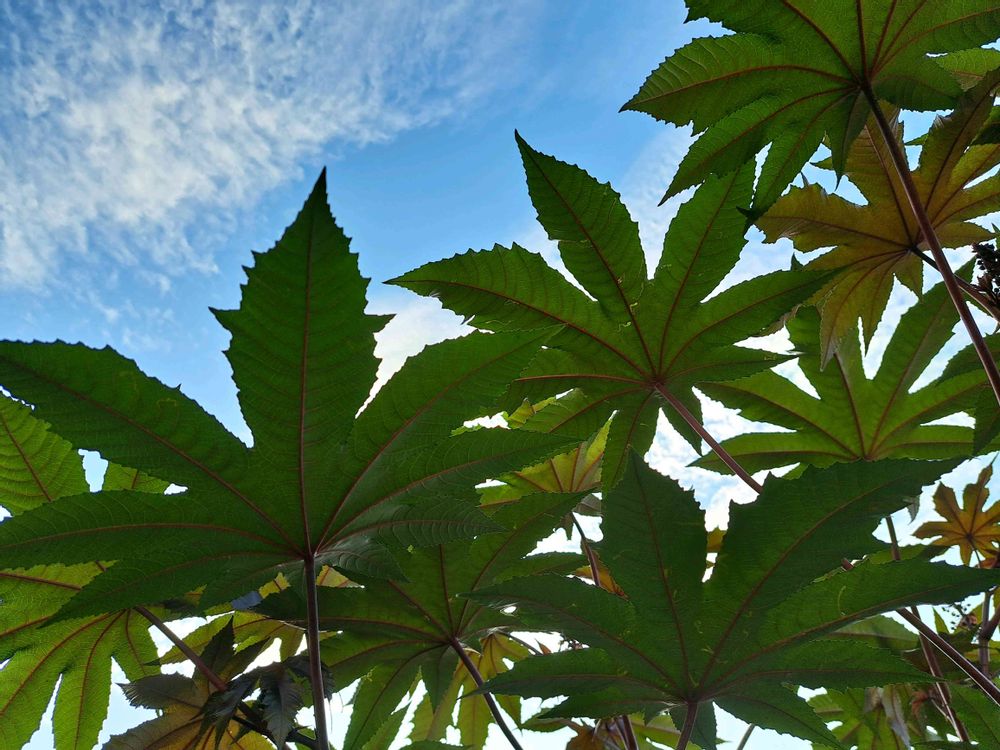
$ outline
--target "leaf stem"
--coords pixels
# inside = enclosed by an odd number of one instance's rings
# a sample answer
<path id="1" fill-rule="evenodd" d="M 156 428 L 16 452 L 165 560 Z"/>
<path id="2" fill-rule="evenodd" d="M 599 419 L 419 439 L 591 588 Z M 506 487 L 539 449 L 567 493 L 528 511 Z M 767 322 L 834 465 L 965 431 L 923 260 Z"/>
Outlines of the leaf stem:
<path id="1" fill-rule="evenodd" d="M 481 694 L 493 716 L 497 725 L 505 736 L 514 750 L 523 750 L 520 744 L 505 720 L 491 693 L 484 690 Z M 448 642 L 458 655 L 466 669 L 476 684 L 478 688 L 483 689 L 484 680 L 462 645 L 455 637 L 451 636 Z"/>
<path id="2" fill-rule="evenodd" d="M 688 703 L 684 722 L 678 742 L 676 746 L 676 750 L 685 750 L 693 733 L 696 723 L 699 705 L 698 703 Z"/>
<path id="3" fill-rule="evenodd" d="M 924 636 L 942 653 L 946 656 L 963 672 L 989 697 L 1000 706 L 1000 689 L 960 652 L 956 649 L 935 631 L 924 623 L 919 616 L 915 616 L 906 609 L 900 609 L 895 612 L 905 621 L 916 629 L 920 634 Z M 842 567 L 846 570 L 852 570 L 854 565 L 845 559 L 842 563 Z"/>
<path id="4" fill-rule="evenodd" d="M 1000 372 L 963 297 L 956 277 L 948 262 L 934 228 L 929 218 L 912 177 L 906 157 L 872 89 L 866 85 L 863 89 L 902 184 L 913 215 L 928 246 L 944 282 L 947 291 L 965 327 L 982 364 L 988 380 L 997 399 L 1000 404 Z"/>
<path id="5" fill-rule="evenodd" d="M 953 708 L 951 693 L 947 683 L 943 681 L 943 672 L 935 652 L 926 636 L 918 634 L 921 650 L 931 674 L 938 682 L 932 685 L 932 691 L 936 693 L 941 710 L 954 728 L 957 734 L 963 742 L 968 742 L 969 738 L 966 729 Z M 898 562 L 901 558 L 899 549 L 898 538 L 891 515 L 886 517 L 886 523 L 891 543 L 891 548 L 893 559 Z M 911 607 L 907 610 L 916 618 L 921 619 L 917 607 Z"/>
<path id="6" fill-rule="evenodd" d="M 315 559 L 312 555 L 304 559 L 304 573 L 307 596 L 307 621 L 306 633 L 308 654 L 317 746 L 323 750 L 329 749 L 329 744 L 326 720 L 326 706 L 322 664 L 320 650 L 320 631 Z"/>
<path id="7" fill-rule="evenodd" d="M 589 541 L 575 513 L 571 512 L 570 514 L 573 523 L 581 537 L 581 544 L 588 560 L 591 571 L 592 579 L 595 585 L 601 588 L 599 566 Z"/>
<path id="8" fill-rule="evenodd" d="M 747 728 L 735 750 L 744 750 L 749 739 L 752 733 L 755 729 L 756 725 L 750 723 Z"/>
<path id="9" fill-rule="evenodd" d="M 961 277 L 957 276 L 955 278 L 958 285 L 962 290 L 988 314 L 1000 324 L 1000 309 L 977 287 Z M 925 253 L 917 248 L 911 248 L 910 251 L 928 265 L 936 270 L 940 271 L 938 264 L 930 257 Z"/>
<path id="10" fill-rule="evenodd" d="M 581 543 L 588 559 L 594 584 L 598 588 L 603 589 L 598 562 L 589 540 L 575 513 L 571 512 L 573 523 L 581 537 Z M 638 750 L 638 744 L 630 720 L 625 713 L 617 717 L 622 729 L 623 738 L 626 744 L 626 750 Z"/>
<path id="11" fill-rule="evenodd" d="M 658 385 L 656 389 L 684 420 L 712 449 L 727 466 L 750 487 L 759 494 L 763 488 L 739 462 L 714 438 L 694 415 L 663 385 Z"/>
<path id="12" fill-rule="evenodd" d="M 625 714 L 623 714 L 618 717 L 622 727 L 623 737 L 625 741 L 627 750 L 639 750 L 638 742 L 632 726 L 630 718 Z"/>
<path id="13" fill-rule="evenodd" d="M 219 692 L 228 689 L 228 683 L 220 677 L 203 661 L 199 655 L 157 616 L 144 606 L 135 606 L 135 611 L 145 618 L 175 645 L 178 649 L 208 680 Z"/>
<path id="14" fill-rule="evenodd" d="M 977 637 L 979 649 L 979 657 L 980 669 L 989 679 L 991 676 L 990 653 L 990 641 L 1000 622 L 1000 609 L 991 617 L 990 609 L 991 601 L 996 589 L 984 592 L 984 597 L 981 614 L 981 625 Z"/>

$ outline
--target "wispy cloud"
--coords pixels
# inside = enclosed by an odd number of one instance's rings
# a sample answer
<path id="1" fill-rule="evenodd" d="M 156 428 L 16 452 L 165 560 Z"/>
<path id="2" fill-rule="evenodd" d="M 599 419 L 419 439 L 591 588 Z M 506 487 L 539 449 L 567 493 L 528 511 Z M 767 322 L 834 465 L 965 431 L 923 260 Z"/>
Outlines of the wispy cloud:
<path id="1" fill-rule="evenodd" d="M 0 0 L 0 73 L 5 83 L 0 106 L 0 287 L 44 286 L 65 258 L 101 255 L 126 265 L 141 265 L 161 289 L 173 273 L 214 270 L 210 238 L 223 237 L 231 210 L 252 205 L 259 195 L 295 175 L 299 161 L 332 143 L 366 144 L 453 116 L 509 80 L 518 36 L 532 16 L 523 3 L 389 1 L 376 3 L 162 0 L 158 3 L 30 4 Z"/>

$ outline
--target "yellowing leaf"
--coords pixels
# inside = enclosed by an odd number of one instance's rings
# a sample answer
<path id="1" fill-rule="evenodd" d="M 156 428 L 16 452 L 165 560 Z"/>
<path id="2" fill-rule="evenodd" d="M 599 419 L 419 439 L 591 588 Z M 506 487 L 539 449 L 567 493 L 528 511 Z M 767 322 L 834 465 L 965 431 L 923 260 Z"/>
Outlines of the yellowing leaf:
<path id="1" fill-rule="evenodd" d="M 934 545 L 958 547 L 964 564 L 969 564 L 974 552 L 984 556 L 995 554 L 996 545 L 1000 542 L 1000 502 L 986 509 L 989 496 L 988 483 L 992 475 L 992 466 L 983 469 L 975 483 L 967 485 L 963 494 L 963 503 L 959 505 L 954 490 L 942 484 L 938 486 L 934 496 L 935 511 L 946 520 L 926 522 L 916 532 L 916 537 L 931 538 Z"/>

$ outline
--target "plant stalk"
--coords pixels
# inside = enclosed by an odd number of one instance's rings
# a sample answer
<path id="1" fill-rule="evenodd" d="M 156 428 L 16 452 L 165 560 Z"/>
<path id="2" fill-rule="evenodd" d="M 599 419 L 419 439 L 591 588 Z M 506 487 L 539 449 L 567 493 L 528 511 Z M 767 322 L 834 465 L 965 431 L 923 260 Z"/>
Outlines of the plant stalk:
<path id="1" fill-rule="evenodd" d="M 1000 622 L 1000 609 L 991 616 L 990 609 L 991 601 L 996 589 L 985 592 L 982 608 L 982 622 L 977 637 L 979 648 L 979 655 L 980 669 L 987 678 L 991 678 L 990 649 L 990 641 Z"/>
<path id="2" fill-rule="evenodd" d="M 956 276 L 956 281 L 958 285 L 965 293 L 968 297 L 978 304 L 983 311 L 1000 323 L 1000 310 L 993 301 L 988 298 L 978 287 L 960 277 Z M 940 272 L 938 265 L 933 259 L 919 249 L 911 248 L 911 252 L 932 268 Z"/>
<path id="3" fill-rule="evenodd" d="M 684 723 L 676 746 L 676 750 L 685 750 L 693 733 L 696 723 L 699 705 L 698 703 L 688 703 L 687 710 Z"/>
<path id="4" fill-rule="evenodd" d="M 931 674 L 939 681 L 932 685 L 932 690 L 937 696 L 941 709 L 963 742 L 968 742 L 969 738 L 966 729 L 953 708 L 951 693 L 948 686 L 943 680 L 943 673 L 936 655 L 928 639 L 923 634 L 918 634 L 921 650 Z M 886 517 L 887 529 L 890 537 L 892 557 L 897 562 L 901 559 L 897 535 L 891 515 Z M 920 619 L 919 612 L 916 607 L 911 606 L 908 611 L 916 618 Z"/>
<path id="5" fill-rule="evenodd" d="M 514 750 L 523 750 L 520 744 L 505 720 L 490 691 L 483 691 L 481 694 L 493 716 L 496 723 Z M 453 635 L 449 640 L 451 647 L 455 650 L 466 669 L 473 679 L 478 688 L 482 689 L 484 684 L 482 676 L 458 640 Z"/>
<path id="6" fill-rule="evenodd" d="M 757 726 L 753 724 L 749 724 L 747 728 L 735 750 L 744 750 L 749 740 L 752 733 Z"/>
<path id="7" fill-rule="evenodd" d="M 942 653 L 946 656 L 963 672 L 989 697 L 1000 707 L 1000 689 L 979 670 L 977 666 L 970 661 L 935 631 L 924 623 L 920 617 L 914 615 L 906 609 L 899 609 L 895 612 L 905 621 L 916 629 L 918 633 L 924 636 Z M 846 570 L 851 570 L 855 566 L 845 558 L 842 562 L 842 567 Z"/>
<path id="8" fill-rule="evenodd" d="M 913 215 L 928 246 L 944 282 L 947 291 L 965 327 L 982 364 L 988 380 L 999 404 L 1000 402 L 1000 372 L 963 297 L 956 277 L 948 262 L 934 228 L 931 223 L 913 180 L 905 154 L 898 142 L 871 88 L 866 86 L 864 92 L 902 184 Z"/>
<path id="9" fill-rule="evenodd" d="M 227 689 L 228 684 L 203 661 L 198 654 L 157 616 L 144 606 L 135 606 L 134 610 L 146 619 L 176 646 L 185 656 L 206 678 L 219 692 Z M 232 717 L 234 721 L 253 730 L 269 739 L 273 739 L 266 727 L 266 722 L 254 709 L 244 702 L 240 702 L 239 708 L 250 721 L 244 720 L 237 716 Z M 310 748 L 316 748 L 312 739 L 303 735 L 296 730 L 291 730 L 287 739 Z M 288 748 L 286 743 L 283 747 Z"/>
<path id="10" fill-rule="evenodd" d="M 581 537 L 581 543 L 588 559 L 594 584 L 598 588 L 604 588 L 601 582 L 598 561 L 587 536 L 575 513 L 571 512 L 573 523 Z M 632 727 L 631 722 L 627 715 L 623 714 L 617 717 L 622 729 L 623 738 L 626 744 L 626 750 L 638 750 L 638 743 Z"/>
<path id="11" fill-rule="evenodd" d="M 320 630 L 317 592 L 315 558 L 311 555 L 304 560 L 304 572 L 307 597 L 307 625 L 306 632 L 314 715 L 317 746 L 323 750 L 328 750 L 329 744 L 326 717 L 326 706 L 322 664 L 320 650 Z"/>
<path id="12" fill-rule="evenodd" d="M 672 394 L 664 386 L 660 385 L 656 389 L 663 397 L 712 449 L 726 465 L 735 474 L 757 493 L 761 492 L 763 488 L 739 462 L 715 439 L 692 413 Z"/>
<path id="13" fill-rule="evenodd" d="M 623 735 L 626 745 L 627 750 L 639 750 L 638 742 L 632 726 L 631 721 L 626 714 L 622 714 L 618 718 L 622 728 Z"/>

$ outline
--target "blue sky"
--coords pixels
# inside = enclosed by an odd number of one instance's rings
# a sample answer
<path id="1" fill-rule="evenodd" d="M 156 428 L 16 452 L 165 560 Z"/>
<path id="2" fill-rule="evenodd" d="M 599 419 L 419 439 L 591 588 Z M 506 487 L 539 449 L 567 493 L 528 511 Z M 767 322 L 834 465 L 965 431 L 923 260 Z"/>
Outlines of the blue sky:
<path id="1" fill-rule="evenodd" d="M 251 249 L 267 250 L 294 215 L 322 167 L 328 166 L 331 207 L 360 254 L 373 309 L 399 315 L 379 340 L 386 374 L 426 342 L 459 333 L 459 321 L 431 302 L 378 283 L 431 259 L 516 241 L 538 251 L 547 248 L 527 196 L 513 135 L 515 127 L 532 145 L 615 183 L 641 225 L 647 251 L 655 257 L 673 205 L 656 206 L 690 135 L 618 109 L 670 50 L 711 30 L 707 24 L 684 25 L 680 0 L 605 2 L 308 2 L 123 2 L 47 4 L 0 0 L 0 277 L 0 338 L 62 340 L 113 346 L 169 385 L 179 384 L 233 430 L 246 438 L 223 350 L 227 339 L 207 309 L 234 307 Z M 654 464 L 696 488 L 717 519 L 729 498 L 748 499 L 735 481 L 682 468 L 694 454 L 665 435 L 650 454 Z M 788 247 L 748 254 L 740 274 L 787 266 Z M 709 410 L 709 426 L 729 434 L 741 424 L 734 416 Z M 805 747 L 760 732 L 748 747 Z M 541 735 L 525 747 L 554 747 L 551 736 Z M 129 720 L 118 706 L 113 717 L 119 729 Z M 31 747 L 51 746 L 43 731 Z M 722 734 L 736 740 L 740 731 L 730 724 Z"/>

